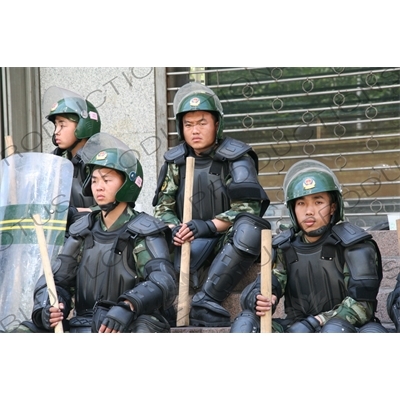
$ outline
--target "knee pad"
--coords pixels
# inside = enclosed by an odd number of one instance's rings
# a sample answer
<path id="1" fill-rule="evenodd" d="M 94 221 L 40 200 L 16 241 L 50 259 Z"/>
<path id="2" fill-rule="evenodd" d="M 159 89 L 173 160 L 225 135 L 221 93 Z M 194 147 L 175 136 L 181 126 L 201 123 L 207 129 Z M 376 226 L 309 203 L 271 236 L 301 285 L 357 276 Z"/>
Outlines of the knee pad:
<path id="1" fill-rule="evenodd" d="M 358 333 L 388 333 L 388 330 L 378 322 L 369 322 L 364 325 L 358 330 Z"/>
<path id="2" fill-rule="evenodd" d="M 267 229 L 270 230 L 271 226 L 267 220 L 249 213 L 239 213 L 235 219 L 233 226 L 233 245 L 241 251 L 247 254 L 258 257 L 261 252 L 261 230 Z"/>
<path id="3" fill-rule="evenodd" d="M 165 318 L 160 315 L 140 315 L 134 322 L 131 326 L 130 333 L 170 333 L 170 326 Z"/>
<path id="4" fill-rule="evenodd" d="M 260 318 L 254 314 L 251 310 L 244 310 L 236 317 L 231 326 L 230 333 L 260 333 Z"/>
<path id="5" fill-rule="evenodd" d="M 320 332 L 321 333 L 357 333 L 357 331 L 355 327 L 347 321 L 341 318 L 336 317 L 329 320 L 327 322 L 322 328 Z"/>

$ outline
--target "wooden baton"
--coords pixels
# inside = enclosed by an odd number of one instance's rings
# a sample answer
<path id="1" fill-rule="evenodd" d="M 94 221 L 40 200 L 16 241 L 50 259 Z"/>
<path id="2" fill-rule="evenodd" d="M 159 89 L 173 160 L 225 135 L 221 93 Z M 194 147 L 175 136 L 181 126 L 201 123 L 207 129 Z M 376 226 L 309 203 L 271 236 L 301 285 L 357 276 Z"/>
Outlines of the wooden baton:
<path id="1" fill-rule="evenodd" d="M 53 275 L 50 261 L 47 249 L 47 245 L 44 234 L 44 230 L 42 225 L 41 218 L 39 214 L 34 214 L 33 217 L 41 255 L 42 261 L 50 302 L 51 305 L 59 309 L 58 298 Z M 55 333 L 63 333 L 63 326 L 61 320 L 55 327 Z"/>
<path id="2" fill-rule="evenodd" d="M 272 292 L 271 275 L 272 259 L 272 243 L 271 230 L 266 229 L 261 231 L 262 237 L 261 243 L 262 247 L 261 252 L 261 294 L 267 298 L 271 300 Z M 260 317 L 261 329 L 260 327 L 261 333 L 272 333 L 272 310 L 265 312 L 265 315 Z"/>
<path id="3" fill-rule="evenodd" d="M 181 256 L 180 275 L 178 300 L 177 315 L 177 326 L 189 326 L 189 308 L 190 310 L 189 297 L 190 271 L 190 242 L 185 242 L 181 247 Z M 183 223 L 189 222 L 192 218 L 192 207 L 193 185 L 194 169 L 195 161 L 194 157 L 187 157 L 186 162 L 186 172 L 184 196 Z"/>

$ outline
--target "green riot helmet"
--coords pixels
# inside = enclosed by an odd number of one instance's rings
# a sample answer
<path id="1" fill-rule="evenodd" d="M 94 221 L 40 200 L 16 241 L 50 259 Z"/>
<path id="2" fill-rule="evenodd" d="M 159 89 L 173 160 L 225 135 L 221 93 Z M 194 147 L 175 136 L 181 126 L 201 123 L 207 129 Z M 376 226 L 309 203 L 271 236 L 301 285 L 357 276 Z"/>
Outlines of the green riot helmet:
<path id="1" fill-rule="evenodd" d="M 182 118 L 185 113 L 195 111 L 207 111 L 217 116 L 218 123 L 218 128 L 216 136 L 216 141 L 222 139 L 223 139 L 223 131 L 224 127 L 223 118 L 224 118 L 223 109 L 220 101 L 216 94 L 211 89 L 206 86 L 196 82 L 190 82 L 179 89 L 175 96 L 173 105 L 176 122 L 176 127 L 179 141 L 184 140 L 182 122 Z"/>
<path id="2" fill-rule="evenodd" d="M 98 166 L 113 169 L 120 172 L 125 176 L 125 180 L 123 184 L 116 194 L 116 202 L 125 202 L 134 205 L 141 191 L 143 184 L 143 172 L 141 164 L 136 156 L 134 151 L 130 149 L 112 148 L 100 150 L 86 165 L 87 177 L 83 185 L 82 192 L 85 196 L 93 196 L 91 185 L 91 177 L 93 170 Z"/>
<path id="3" fill-rule="evenodd" d="M 304 196 L 324 192 L 329 192 L 336 204 L 336 210 L 331 220 L 331 224 L 335 224 L 344 219 L 344 206 L 342 196 L 341 186 L 337 178 L 330 168 L 318 161 L 306 159 L 295 163 L 288 171 L 283 181 L 284 200 L 289 212 L 293 227 L 297 231 L 300 229 L 297 222 L 294 210 L 295 200 Z"/>
<path id="4" fill-rule="evenodd" d="M 65 89 L 52 86 L 45 92 L 43 100 L 43 111 L 45 114 L 45 118 L 54 123 L 56 115 L 62 115 L 69 119 L 70 119 L 77 123 L 75 134 L 77 140 L 88 138 L 101 130 L 101 120 L 97 110 L 91 103 L 78 94 Z M 53 144 L 55 144 L 53 134 Z"/>

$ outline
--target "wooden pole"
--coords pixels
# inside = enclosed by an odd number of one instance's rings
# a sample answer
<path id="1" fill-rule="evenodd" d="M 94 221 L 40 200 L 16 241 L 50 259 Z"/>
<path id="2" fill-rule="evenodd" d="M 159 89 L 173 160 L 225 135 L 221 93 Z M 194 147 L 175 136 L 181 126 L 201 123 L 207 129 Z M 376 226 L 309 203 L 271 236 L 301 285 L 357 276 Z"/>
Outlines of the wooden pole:
<path id="1" fill-rule="evenodd" d="M 50 261 L 47 249 L 47 245 L 44 234 L 41 218 L 39 214 L 34 214 L 33 217 L 40 250 L 43 266 L 50 302 L 51 305 L 57 308 L 59 307 L 57 294 L 53 275 Z M 55 333 L 63 333 L 63 329 L 62 320 L 55 326 Z"/>
<path id="2" fill-rule="evenodd" d="M 13 205 L 17 204 L 18 199 L 17 196 L 15 173 L 13 169 L 15 165 L 14 162 L 10 162 L 12 163 L 8 164 L 11 169 L 10 174 L 9 198 L 9 202 Z M 8 157 L 14 154 L 15 153 L 15 149 L 12 136 L 8 135 L 6 136 L 5 137 L 5 143 L 6 147 L 5 156 Z"/>
<path id="3" fill-rule="evenodd" d="M 12 136 L 8 135 L 6 135 L 5 138 L 5 143 L 6 149 L 5 153 L 6 157 L 11 156 L 15 151 Z"/>
<path id="4" fill-rule="evenodd" d="M 271 278 L 272 258 L 272 243 L 271 230 L 266 229 L 261 231 L 262 237 L 261 244 L 262 242 L 261 261 L 261 294 L 267 298 L 271 300 L 272 292 Z M 266 312 L 264 316 L 260 317 L 261 329 L 260 327 L 261 333 L 272 333 L 272 309 L 271 311 Z"/>
<path id="5" fill-rule="evenodd" d="M 179 292 L 177 312 L 177 326 L 189 326 L 189 312 L 190 308 L 189 297 L 190 269 L 190 242 L 186 242 L 182 245 L 181 252 L 180 279 L 179 286 Z M 194 169 L 195 161 L 194 157 L 187 157 L 186 162 L 186 170 L 185 187 L 184 198 L 183 223 L 189 222 L 192 218 L 192 207 L 193 185 Z"/>

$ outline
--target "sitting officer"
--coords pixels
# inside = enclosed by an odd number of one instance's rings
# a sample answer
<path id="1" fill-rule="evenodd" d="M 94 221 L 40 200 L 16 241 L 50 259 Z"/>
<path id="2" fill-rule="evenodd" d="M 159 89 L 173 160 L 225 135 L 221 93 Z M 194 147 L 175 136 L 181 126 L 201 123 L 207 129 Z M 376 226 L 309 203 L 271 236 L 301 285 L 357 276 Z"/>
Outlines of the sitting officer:
<path id="1" fill-rule="evenodd" d="M 87 214 L 70 226 L 70 234 L 61 252 L 52 266 L 59 304 L 58 308 L 51 305 L 44 276 L 39 279 L 34 292 L 34 304 L 31 322 L 22 323 L 33 332 L 52 332 L 60 321 L 64 322 L 64 329 L 73 332 L 94 332 L 107 333 L 130 332 L 134 333 L 169 332 L 171 328 L 162 313 L 173 304 L 177 293 L 174 269 L 169 257 L 170 228 L 161 221 L 145 213 L 139 213 L 133 207 L 143 185 L 142 166 L 133 153 L 125 148 L 109 148 L 101 151 L 86 165 L 88 176 L 83 185 L 83 195 L 93 196 L 99 209 Z M 74 309 L 73 317 L 67 321 L 72 305 Z"/>
<path id="2" fill-rule="evenodd" d="M 179 272 L 180 250 L 183 243 L 189 241 L 191 245 L 191 285 L 195 293 L 191 305 L 189 320 L 191 325 L 211 327 L 216 326 L 230 326 L 231 320 L 229 312 L 221 305 L 259 256 L 261 247 L 261 229 L 270 228 L 269 222 L 262 218 L 269 204 L 269 200 L 258 180 L 258 157 L 251 147 L 243 142 L 223 136 L 223 111 L 220 101 L 213 91 L 204 85 L 192 82 L 179 89 L 174 100 L 177 132 L 181 143 L 164 154 L 165 162 L 160 172 L 158 186 L 153 203 L 155 210 L 154 215 L 168 224 L 173 230 L 173 244 L 175 248 L 175 267 Z M 195 159 L 192 204 L 192 220 L 183 222 L 186 159 L 189 155 Z"/>
<path id="3" fill-rule="evenodd" d="M 293 226 L 273 239 L 272 298 L 267 298 L 260 293 L 260 276 L 242 292 L 241 301 L 242 311 L 231 326 L 231 333 L 252 332 L 260 332 L 260 317 L 270 310 L 274 311 L 280 299 L 284 297 L 284 306 L 286 317 L 282 319 L 273 318 L 272 325 L 274 332 L 300 333 L 320 332 L 324 333 L 387 332 L 375 317 L 377 305 L 377 296 L 382 276 L 382 269 L 380 252 L 371 235 L 364 230 L 348 222 L 344 222 L 344 209 L 340 185 L 336 177 L 330 169 L 320 162 L 312 160 L 303 160 L 293 165 L 288 171 L 283 184 L 285 199 Z"/>

